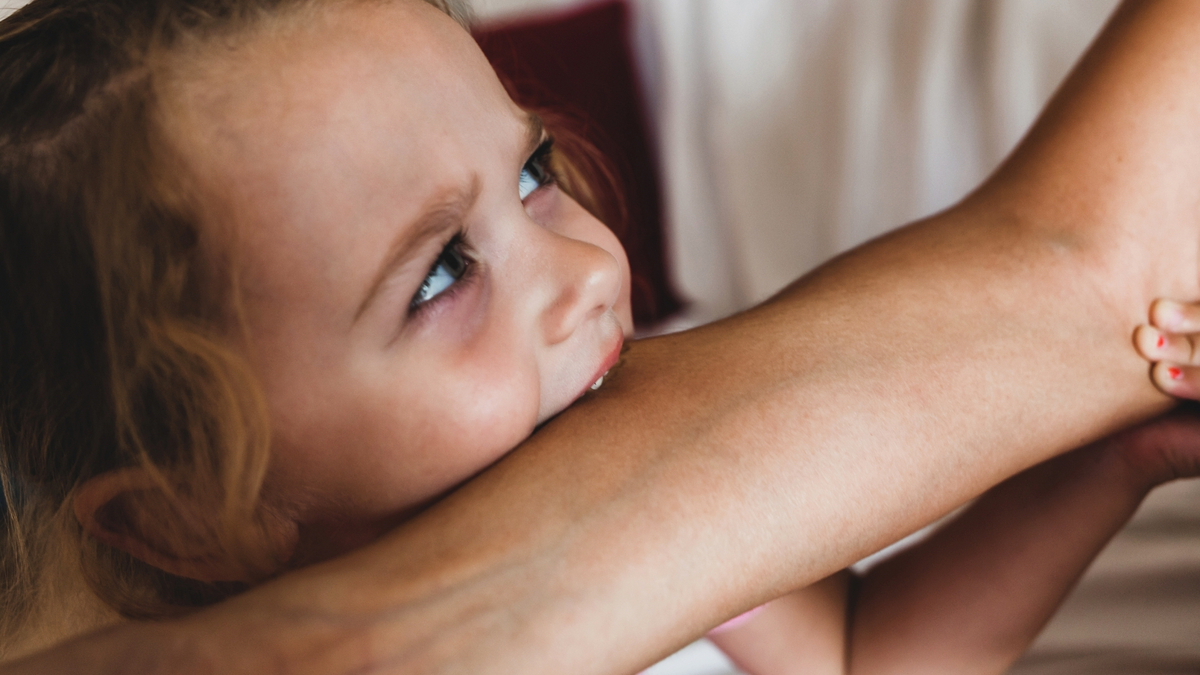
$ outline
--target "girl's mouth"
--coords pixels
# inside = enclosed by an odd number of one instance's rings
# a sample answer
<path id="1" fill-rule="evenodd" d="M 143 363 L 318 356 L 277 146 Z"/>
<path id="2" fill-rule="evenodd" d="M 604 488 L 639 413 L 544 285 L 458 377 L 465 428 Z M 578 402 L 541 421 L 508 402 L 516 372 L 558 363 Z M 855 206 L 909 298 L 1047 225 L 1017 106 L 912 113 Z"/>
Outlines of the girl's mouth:
<path id="1" fill-rule="evenodd" d="M 602 386 L 605 378 L 617 363 L 621 355 L 624 342 L 623 336 L 619 336 L 617 341 L 614 347 L 609 354 L 600 365 L 596 372 L 593 383 L 589 388 L 590 391 L 596 391 Z"/>

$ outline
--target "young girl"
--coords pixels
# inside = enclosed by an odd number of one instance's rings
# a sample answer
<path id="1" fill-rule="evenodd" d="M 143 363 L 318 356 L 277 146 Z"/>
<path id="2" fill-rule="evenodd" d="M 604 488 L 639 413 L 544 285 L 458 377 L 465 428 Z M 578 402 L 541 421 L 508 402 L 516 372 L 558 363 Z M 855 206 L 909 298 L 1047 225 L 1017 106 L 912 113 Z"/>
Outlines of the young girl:
<path id="1" fill-rule="evenodd" d="M 0 35 L 0 123 L 5 313 L 2 477 L 9 510 L 5 610 L 10 655 L 109 619 L 88 594 L 124 616 L 160 617 L 214 601 L 287 568 L 319 561 L 367 543 L 508 452 L 550 418 L 604 382 L 630 329 L 627 264 L 614 236 L 554 178 L 552 144 L 540 120 L 514 106 L 448 6 L 415 2 L 105 2 L 37 1 L 7 21 Z M 750 672 L 1003 670 L 1020 653 L 1091 558 L 1152 486 L 1188 471 L 1190 422 L 1176 419 L 1089 447 L 1023 474 L 996 489 L 932 539 L 854 582 L 844 573 L 784 598 L 714 639 Z"/>

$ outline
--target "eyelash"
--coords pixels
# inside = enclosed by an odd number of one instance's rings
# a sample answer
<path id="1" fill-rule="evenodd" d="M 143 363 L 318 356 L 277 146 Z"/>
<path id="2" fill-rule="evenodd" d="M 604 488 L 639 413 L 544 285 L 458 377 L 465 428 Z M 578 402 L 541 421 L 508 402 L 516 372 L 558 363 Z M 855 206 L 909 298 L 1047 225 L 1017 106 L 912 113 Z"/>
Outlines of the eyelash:
<path id="1" fill-rule="evenodd" d="M 439 301 L 453 296 L 475 271 L 475 261 L 463 251 L 466 247 L 461 231 L 453 237 L 443 248 L 429 270 L 410 302 L 409 313 L 413 315 L 426 310 Z M 518 195 L 523 200 L 536 189 L 555 183 L 556 178 L 549 166 L 549 161 L 552 155 L 554 141 L 552 137 L 547 137 L 530 156 L 522 168 L 518 183 Z M 430 289 L 438 271 L 442 267 L 446 268 L 453 280 L 429 298 L 421 299 Z"/>
<path id="2" fill-rule="evenodd" d="M 410 315 L 426 310 L 439 301 L 453 296 L 465 282 L 469 281 L 475 270 L 475 261 L 465 252 L 466 246 L 462 233 L 458 233 L 444 246 L 410 302 Z M 449 271 L 452 281 L 432 296 L 422 300 L 422 295 L 430 290 L 438 270 L 443 267 Z"/>
<path id="3" fill-rule="evenodd" d="M 549 164 L 552 156 L 554 143 L 553 137 L 547 137 L 531 155 L 522 168 L 518 184 L 518 194 L 522 201 L 538 188 L 552 184 L 556 182 L 556 177 Z"/>

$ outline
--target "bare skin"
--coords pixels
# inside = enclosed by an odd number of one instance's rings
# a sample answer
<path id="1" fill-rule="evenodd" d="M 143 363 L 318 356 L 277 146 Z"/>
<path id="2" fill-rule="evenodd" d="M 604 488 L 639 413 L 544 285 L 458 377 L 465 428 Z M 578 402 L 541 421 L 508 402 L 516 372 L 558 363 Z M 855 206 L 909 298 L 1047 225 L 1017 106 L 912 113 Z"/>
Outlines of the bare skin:
<path id="1" fill-rule="evenodd" d="M 1199 298 L 1200 95 L 1192 86 L 1200 69 L 1200 5 L 1182 0 L 1126 4 L 1013 158 L 963 204 L 835 260 L 760 308 L 697 331 L 634 344 L 606 387 L 560 415 L 503 462 L 401 528 L 360 551 L 281 578 L 220 606 L 168 624 L 119 627 L 14 665 L 6 672 L 340 672 L 609 673 L 631 672 L 732 615 L 826 576 L 1031 465 L 1170 407 L 1169 399 L 1153 388 L 1129 338 L 1155 297 Z"/>
<path id="2" fill-rule="evenodd" d="M 1006 672 L 1029 646 L 1096 555 L 1133 514 L 1148 492 L 1165 482 L 1200 475 L 1200 417 L 1179 412 L 1040 464 L 988 491 L 976 503 L 925 541 L 874 567 L 856 581 L 846 571 L 770 603 L 764 611 L 734 630 L 709 637 L 749 675 L 901 674 L 912 673 L 1000 674 Z M 859 584 L 854 598 L 847 593 L 851 583 Z"/>

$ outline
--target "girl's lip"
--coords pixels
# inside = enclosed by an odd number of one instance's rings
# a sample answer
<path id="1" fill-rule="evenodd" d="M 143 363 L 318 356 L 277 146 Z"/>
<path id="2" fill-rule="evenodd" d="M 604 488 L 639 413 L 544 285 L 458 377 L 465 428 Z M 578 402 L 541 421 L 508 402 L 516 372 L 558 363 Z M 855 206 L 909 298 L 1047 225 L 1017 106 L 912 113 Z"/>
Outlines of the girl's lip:
<path id="1" fill-rule="evenodd" d="M 620 357 L 624 340 L 624 336 L 619 333 L 614 347 L 605 359 L 600 365 L 590 380 L 588 381 L 580 395 L 588 392 L 596 381 L 607 374 L 617 363 Z"/>

